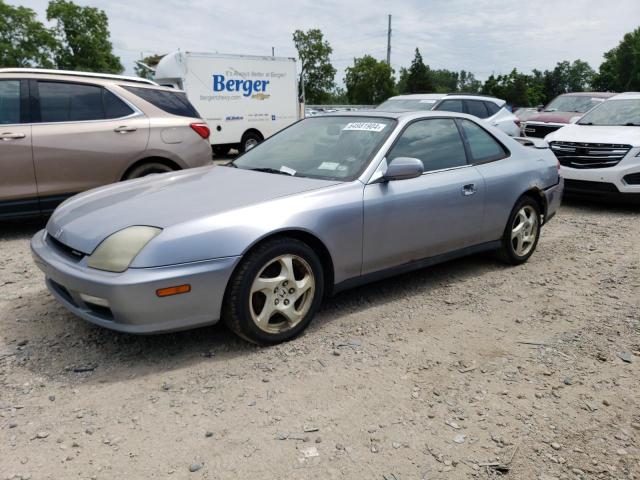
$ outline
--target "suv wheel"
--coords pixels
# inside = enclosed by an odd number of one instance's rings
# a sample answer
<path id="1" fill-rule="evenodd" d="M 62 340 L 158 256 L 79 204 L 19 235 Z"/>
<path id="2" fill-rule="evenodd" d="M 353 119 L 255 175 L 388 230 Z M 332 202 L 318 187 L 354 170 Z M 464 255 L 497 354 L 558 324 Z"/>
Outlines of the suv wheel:
<path id="1" fill-rule="evenodd" d="M 128 180 L 143 177 L 147 175 L 158 173 L 164 173 L 174 171 L 174 169 L 167 165 L 159 162 L 149 162 L 140 165 L 134 168 L 126 175 L 125 180 Z"/>

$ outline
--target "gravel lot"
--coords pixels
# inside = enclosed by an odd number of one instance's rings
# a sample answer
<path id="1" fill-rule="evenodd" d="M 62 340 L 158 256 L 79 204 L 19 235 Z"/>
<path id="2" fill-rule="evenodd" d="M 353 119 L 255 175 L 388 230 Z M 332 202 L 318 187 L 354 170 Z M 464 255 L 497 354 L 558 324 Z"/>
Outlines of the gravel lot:
<path id="1" fill-rule="evenodd" d="M 284 345 L 260 349 L 236 339 L 221 326 L 152 337 L 129 336 L 97 328 L 67 313 L 46 291 L 41 274 L 31 262 L 28 240 L 45 221 L 11 222 L 0 225 L 0 478 L 63 479 L 73 478 L 362 479 L 391 480 L 494 477 L 502 473 L 513 479 L 593 478 L 640 479 L 640 219 L 638 209 L 568 203 L 545 229 L 536 253 L 524 267 L 506 267 L 487 255 L 475 256 L 346 292 L 329 301 L 304 336 Z"/>

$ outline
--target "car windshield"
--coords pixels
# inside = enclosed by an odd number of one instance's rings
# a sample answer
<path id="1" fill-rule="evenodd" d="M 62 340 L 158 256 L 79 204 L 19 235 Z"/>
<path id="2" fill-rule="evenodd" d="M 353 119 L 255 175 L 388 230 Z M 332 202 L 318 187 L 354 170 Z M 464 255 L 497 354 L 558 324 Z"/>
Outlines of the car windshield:
<path id="1" fill-rule="evenodd" d="M 366 167 L 373 155 L 395 127 L 396 120 L 388 118 L 353 116 L 319 116 L 305 119 L 294 124 L 255 147 L 236 159 L 231 165 L 239 168 L 314 178 L 340 180 L 346 181 L 356 178 Z"/>
<path id="2" fill-rule="evenodd" d="M 626 99 L 624 100 L 610 100 L 605 102 L 581 118 L 578 124 L 583 125 L 610 126 L 640 126 L 640 99 Z"/>
<path id="3" fill-rule="evenodd" d="M 421 100 L 417 99 L 390 99 L 377 106 L 376 110 L 392 112 L 418 111 L 431 110 L 437 101 L 437 99 L 425 99 Z"/>
<path id="4" fill-rule="evenodd" d="M 586 112 L 605 100 L 601 98 L 595 98 L 587 96 L 559 96 L 549 103 L 544 110 L 546 112 L 571 112 L 582 113 Z"/>

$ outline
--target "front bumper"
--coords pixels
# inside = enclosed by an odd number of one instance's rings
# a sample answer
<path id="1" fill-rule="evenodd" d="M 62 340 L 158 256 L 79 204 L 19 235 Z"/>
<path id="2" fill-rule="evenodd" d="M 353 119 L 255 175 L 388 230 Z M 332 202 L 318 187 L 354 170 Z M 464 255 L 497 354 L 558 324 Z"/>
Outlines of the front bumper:
<path id="1" fill-rule="evenodd" d="M 226 285 L 240 257 L 230 257 L 162 267 L 146 268 L 131 268 L 122 273 L 103 272 L 86 266 L 86 257 L 79 261 L 58 250 L 47 241 L 46 230 L 40 230 L 31 240 L 31 249 L 35 263 L 45 273 L 47 287 L 56 299 L 77 316 L 100 326 L 119 331 L 138 334 L 149 334 L 180 330 L 216 323 L 219 319 Z M 192 285 L 189 293 L 160 298 L 156 294 L 157 289 L 183 284 Z"/>
<path id="2" fill-rule="evenodd" d="M 603 168 L 579 169 L 562 166 L 560 172 L 567 180 L 566 193 L 570 194 L 615 199 L 635 199 L 640 200 L 640 182 L 637 178 L 640 174 L 640 158 L 635 156 L 637 149 L 633 149 L 628 155 L 615 166 Z"/>
<path id="3" fill-rule="evenodd" d="M 546 209 L 546 214 L 544 220 L 545 224 L 553 218 L 557 212 L 561 204 L 565 184 L 564 179 L 560 176 L 559 182 L 555 185 L 544 190 L 547 208 Z"/>

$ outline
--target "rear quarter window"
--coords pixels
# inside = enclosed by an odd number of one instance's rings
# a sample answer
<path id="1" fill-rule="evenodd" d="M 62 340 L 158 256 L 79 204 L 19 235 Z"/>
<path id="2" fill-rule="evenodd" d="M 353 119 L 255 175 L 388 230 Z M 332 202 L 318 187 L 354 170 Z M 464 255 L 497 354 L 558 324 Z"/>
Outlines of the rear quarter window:
<path id="1" fill-rule="evenodd" d="M 173 115 L 191 118 L 201 118 L 201 116 L 189 101 L 184 92 L 177 92 L 147 88 L 128 86 L 121 86 L 123 88 L 160 109 Z"/>
<path id="2" fill-rule="evenodd" d="M 473 122 L 464 119 L 460 121 L 462 129 L 466 138 L 472 158 L 473 163 L 484 163 L 505 158 L 509 155 L 506 149 L 486 131 L 481 127 Z"/>
<path id="3" fill-rule="evenodd" d="M 487 101 L 485 102 L 484 102 L 487 109 L 489 113 L 489 116 L 492 116 L 496 114 L 500 109 L 500 107 L 496 104 L 492 102 Z"/>
<path id="4" fill-rule="evenodd" d="M 485 104 L 486 103 L 482 101 L 472 100 L 466 101 L 468 113 L 482 119 L 486 118 L 491 115 L 487 111 Z"/>

